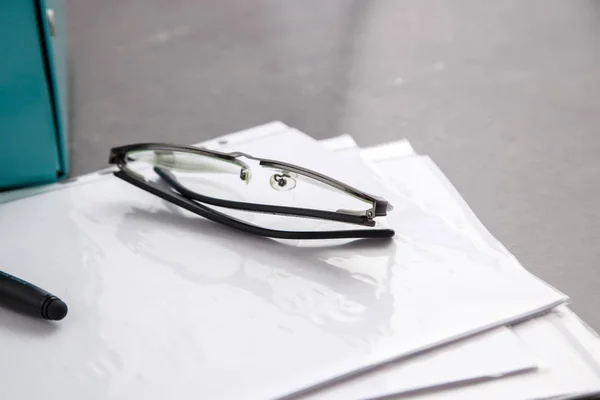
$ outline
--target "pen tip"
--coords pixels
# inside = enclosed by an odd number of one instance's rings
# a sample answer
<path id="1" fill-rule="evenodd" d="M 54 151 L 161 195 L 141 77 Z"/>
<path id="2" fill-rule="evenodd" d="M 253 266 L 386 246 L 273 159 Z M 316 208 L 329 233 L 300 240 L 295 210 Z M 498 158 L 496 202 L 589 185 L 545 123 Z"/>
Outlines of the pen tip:
<path id="1" fill-rule="evenodd" d="M 57 298 L 53 298 L 48 305 L 45 317 L 49 320 L 57 321 L 61 320 L 67 315 L 68 309 L 67 305 L 61 300 Z"/>

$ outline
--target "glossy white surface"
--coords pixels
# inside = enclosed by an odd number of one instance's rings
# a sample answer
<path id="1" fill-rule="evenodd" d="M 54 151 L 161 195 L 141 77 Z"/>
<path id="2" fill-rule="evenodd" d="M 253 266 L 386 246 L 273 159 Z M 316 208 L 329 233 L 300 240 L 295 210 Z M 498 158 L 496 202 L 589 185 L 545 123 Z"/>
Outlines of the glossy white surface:
<path id="1" fill-rule="evenodd" d="M 510 328 L 502 327 L 491 332 L 482 334 L 429 351 L 424 354 L 380 368 L 349 380 L 304 396 L 303 399 L 323 399 L 332 400 L 336 399 L 371 398 L 393 394 L 404 394 L 461 383 L 500 378 L 506 375 L 529 371 L 537 367 L 537 359 L 532 353 Z M 404 157 L 415 156 L 414 150 L 406 140 L 360 150 L 349 134 L 321 141 L 321 145 L 354 163 L 361 163 L 360 157 L 376 165 L 378 161 L 392 159 L 399 161 Z M 437 186 L 442 195 L 445 191 L 444 186 Z M 437 181 L 429 182 L 436 188 Z M 384 170 L 381 177 L 387 178 Z M 389 179 L 395 175 L 387 173 Z M 429 174 L 425 171 L 425 181 Z"/>
<path id="2" fill-rule="evenodd" d="M 423 208 L 427 200 L 394 195 L 375 182 L 369 172 L 335 159 L 309 138 L 294 130 L 234 146 L 255 155 L 282 159 L 319 170 L 386 197 L 397 207 L 388 221 L 398 232 L 395 240 L 385 243 L 283 243 L 242 234 L 193 216 L 110 176 L 0 205 L 0 263 L 3 269 L 60 295 L 70 306 L 70 315 L 60 324 L 49 324 L 0 310 L 0 354 L 12 363 L 0 363 L 0 398 L 157 398 L 271 398 L 372 364 L 399 357 L 536 312 L 563 301 L 563 296 L 524 272 L 512 274 L 514 261 Z"/>
<path id="3" fill-rule="evenodd" d="M 536 318 L 514 328 L 519 337 L 525 342 L 528 347 L 538 355 L 541 364 L 539 369 L 531 372 L 466 387 L 434 392 L 423 395 L 418 399 L 437 400 L 478 400 L 482 398 L 497 400 L 513 399 L 518 400 L 555 398 L 575 394 L 594 393 L 600 390 L 600 376 L 597 362 L 592 364 L 586 355 L 573 346 L 569 338 L 572 326 L 576 328 L 577 321 L 572 314 L 568 317 L 558 315 L 561 311 L 542 318 Z M 567 321 L 572 316 L 575 320 Z M 597 348 L 597 339 L 594 346 Z"/>
<path id="4" fill-rule="evenodd" d="M 319 399 L 330 400 L 368 399 L 398 394 L 408 395 L 430 389 L 450 386 L 467 382 L 478 382 L 533 371 L 538 367 L 538 359 L 536 354 L 530 350 L 522 340 L 507 327 L 492 332 L 484 333 L 425 353 L 418 356 L 371 371 L 351 379 L 300 397 L 304 400 L 315 400 Z"/>
<path id="5" fill-rule="evenodd" d="M 529 373 L 512 376 L 467 387 L 429 393 L 422 398 L 434 400 L 458 399 L 511 399 L 554 398 L 576 394 L 592 393 L 600 391 L 600 338 L 571 311 L 565 306 L 560 306 L 550 314 L 527 321 L 512 328 L 516 335 L 538 359 L 541 368 Z M 482 240 L 510 255 L 508 251 L 490 234 L 475 216 L 466 203 L 443 174 L 428 157 L 416 156 L 407 158 L 394 156 L 391 152 L 361 152 L 393 187 L 406 187 L 416 194 L 424 188 L 438 193 L 436 200 L 428 205 L 432 208 L 441 210 L 454 224 L 470 231 L 473 236 L 479 234 Z M 401 173 L 407 171 L 418 171 L 419 178 L 410 185 L 404 186 L 410 178 Z M 438 352 L 444 353 L 444 357 L 452 357 L 445 347 Z M 386 394 L 405 393 L 401 390 L 388 390 Z M 441 373 L 439 377 L 442 384 L 445 375 Z M 337 391 L 347 390 L 347 386 L 342 388 Z M 397 171 L 391 173 L 385 171 Z"/>

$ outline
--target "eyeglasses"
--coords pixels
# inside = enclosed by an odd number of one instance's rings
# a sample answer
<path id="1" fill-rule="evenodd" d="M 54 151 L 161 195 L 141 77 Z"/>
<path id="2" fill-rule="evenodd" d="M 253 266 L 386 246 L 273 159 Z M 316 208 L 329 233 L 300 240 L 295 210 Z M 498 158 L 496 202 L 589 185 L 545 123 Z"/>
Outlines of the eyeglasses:
<path id="1" fill-rule="evenodd" d="M 366 193 L 332 178 L 311 170 L 284 162 L 254 157 L 241 152 L 226 153 L 189 146 L 154 143 L 141 143 L 112 148 L 108 162 L 117 165 L 119 169 L 113 174 L 121 179 L 184 209 L 218 223 L 253 234 L 280 239 L 333 239 L 356 238 L 389 238 L 395 234 L 392 229 L 356 229 L 322 230 L 314 229 L 314 219 L 372 227 L 376 225 L 374 218 L 386 215 L 393 208 L 385 199 Z M 289 220 L 282 223 L 281 218 L 270 218 L 276 228 L 260 226 L 252 222 L 261 214 L 308 219 L 312 220 L 311 230 L 289 230 Z"/>

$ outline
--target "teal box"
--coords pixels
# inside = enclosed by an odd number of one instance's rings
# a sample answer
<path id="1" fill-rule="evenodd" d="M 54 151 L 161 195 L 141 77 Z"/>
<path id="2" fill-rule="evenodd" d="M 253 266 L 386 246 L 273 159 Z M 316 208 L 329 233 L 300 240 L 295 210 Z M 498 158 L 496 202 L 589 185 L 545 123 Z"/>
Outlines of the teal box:
<path id="1" fill-rule="evenodd" d="M 65 9 L 64 0 L 0 0 L 0 190 L 56 181 L 66 176 L 68 172 L 67 113 L 67 59 Z"/>

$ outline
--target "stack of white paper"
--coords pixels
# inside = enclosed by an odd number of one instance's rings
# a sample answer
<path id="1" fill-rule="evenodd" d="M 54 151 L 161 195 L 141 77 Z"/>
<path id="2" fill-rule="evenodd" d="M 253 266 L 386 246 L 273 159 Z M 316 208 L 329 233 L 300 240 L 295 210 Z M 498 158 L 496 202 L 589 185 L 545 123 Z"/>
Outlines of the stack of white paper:
<path id="1" fill-rule="evenodd" d="M 292 162 L 329 175 L 389 200 L 395 207 L 386 220 L 397 233 L 392 241 L 319 242 L 277 241 L 244 234 L 199 218 L 113 177 L 108 171 L 88 175 L 66 183 L 0 195 L 0 264 L 4 270 L 59 294 L 70 306 L 69 318 L 54 326 L 0 309 L 0 352 L 5 360 L 17 360 L 0 364 L 0 398 L 123 399 L 260 399 L 283 398 L 340 399 L 404 398 L 461 399 L 526 399 L 557 398 L 600 392 L 600 341 L 565 305 L 567 297 L 529 273 L 482 225 L 429 157 L 416 155 L 406 140 L 361 150 L 348 135 L 319 143 L 303 133 L 277 122 L 211 140 L 202 145 L 222 151 L 241 151 L 257 156 Z M 272 221 L 272 215 L 258 215 L 253 223 Z"/>
<path id="2" fill-rule="evenodd" d="M 421 362 L 426 369 L 426 357 L 451 360 L 451 350 L 456 354 L 455 365 L 449 362 L 444 373 L 436 374 L 437 382 L 421 386 L 420 390 L 404 391 L 388 387 L 386 398 L 409 398 L 413 395 L 426 399 L 477 399 L 481 398 L 506 399 L 582 398 L 599 392 L 600 360 L 600 339 L 565 306 L 559 306 L 547 315 L 531 319 L 512 326 L 511 330 L 532 353 L 537 355 L 538 365 L 536 369 L 513 375 L 502 377 L 489 375 L 487 379 L 479 379 L 482 375 L 473 370 L 469 378 L 465 376 L 460 380 L 450 377 L 456 366 L 467 357 L 472 360 L 465 349 L 474 344 L 474 339 L 458 342 L 464 346 L 460 352 L 447 346 L 415 359 L 411 362 Z M 385 178 L 390 186 L 399 191 L 423 194 L 424 199 L 434 200 L 429 205 L 454 223 L 472 233 L 481 235 L 482 239 L 509 255 L 508 251 L 486 230 L 442 173 L 428 157 L 416 155 L 409 142 L 404 140 L 360 150 L 350 136 L 346 135 L 324 141 L 323 145 L 330 150 L 343 154 L 353 160 L 361 159 L 379 176 Z M 378 380 L 383 373 L 376 371 L 357 380 L 328 389 L 326 399 L 330 394 L 335 394 L 332 398 L 370 398 L 385 397 L 362 392 L 356 396 L 369 379 Z M 395 372 L 393 367 L 384 373 L 392 378 Z M 480 362 L 475 361 L 470 365 L 474 368 Z"/>

